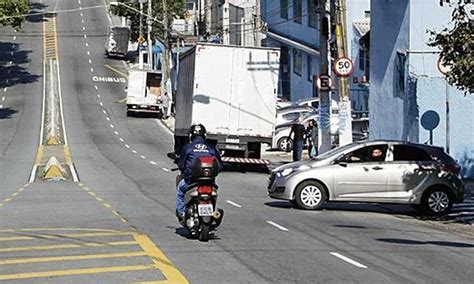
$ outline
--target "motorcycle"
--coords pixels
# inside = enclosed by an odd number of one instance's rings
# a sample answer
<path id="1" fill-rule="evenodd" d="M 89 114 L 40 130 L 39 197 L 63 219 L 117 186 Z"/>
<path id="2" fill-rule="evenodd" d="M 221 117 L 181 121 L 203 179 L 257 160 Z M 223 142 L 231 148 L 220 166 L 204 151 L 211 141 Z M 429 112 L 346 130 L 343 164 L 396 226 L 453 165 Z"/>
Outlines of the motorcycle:
<path id="1" fill-rule="evenodd" d="M 217 192 L 218 188 L 215 179 L 219 171 L 218 161 L 213 157 L 198 157 L 192 168 L 192 178 L 185 195 L 185 213 L 183 225 L 194 239 L 196 236 L 200 241 L 207 242 L 209 238 L 209 233 L 220 225 L 223 219 L 224 211 L 216 208 L 218 194 Z M 177 185 L 182 176 L 178 175 L 177 180 Z"/>

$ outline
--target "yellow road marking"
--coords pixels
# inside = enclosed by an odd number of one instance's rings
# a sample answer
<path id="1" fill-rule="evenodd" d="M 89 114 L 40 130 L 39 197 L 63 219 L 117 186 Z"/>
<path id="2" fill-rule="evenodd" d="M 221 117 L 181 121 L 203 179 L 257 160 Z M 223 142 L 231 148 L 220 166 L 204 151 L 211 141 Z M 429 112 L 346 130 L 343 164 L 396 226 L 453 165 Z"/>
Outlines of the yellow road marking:
<path id="1" fill-rule="evenodd" d="M 134 238 L 144 251 L 146 251 L 152 259 L 155 264 L 156 268 L 163 274 L 169 283 L 189 283 L 182 273 L 178 270 L 176 266 L 171 262 L 161 250 L 157 248 L 153 242 L 145 235 L 141 234 L 134 234 Z"/>
<path id="2" fill-rule="evenodd" d="M 41 164 L 41 161 L 43 153 L 44 148 L 41 144 L 38 148 L 37 155 L 35 163 L 36 167 L 37 166 Z"/>
<path id="3" fill-rule="evenodd" d="M 133 266 L 121 266 L 105 267 L 89 268 L 81 269 L 59 270 L 39 272 L 20 273 L 12 274 L 8 274 L 0 275 L 0 280 L 13 280 L 24 279 L 45 277 L 64 276 L 73 275 L 90 274 L 103 273 L 118 272 L 135 271 L 152 269 L 156 268 L 154 266 L 142 265 L 135 265 Z"/>
<path id="4" fill-rule="evenodd" d="M 111 205 L 107 203 L 103 203 L 104 206 L 108 208 L 111 208 Z"/>
<path id="5" fill-rule="evenodd" d="M 18 195 L 19 193 L 20 192 L 16 192 L 14 193 L 10 196 L 14 197 Z"/>
<path id="6" fill-rule="evenodd" d="M 96 200 L 101 202 L 105 201 L 101 198 L 99 197 L 96 197 Z"/>
<path id="7" fill-rule="evenodd" d="M 69 149 L 68 145 L 64 145 L 64 151 L 66 163 L 68 165 L 72 165 L 72 158 L 71 158 L 72 156 Z"/>
<path id="8" fill-rule="evenodd" d="M 79 233 L 69 234 L 47 235 L 26 236 L 4 237 L 0 237 L 0 241 L 20 241 L 24 240 L 45 239 L 71 238 L 74 237 L 74 238 L 81 237 L 88 237 L 109 236 L 116 236 L 133 235 L 133 233 L 131 232 L 101 232 L 99 233 Z"/>
<path id="9" fill-rule="evenodd" d="M 7 198 L 2 201 L 4 202 L 8 202 L 12 200 L 12 198 Z"/>
<path id="10" fill-rule="evenodd" d="M 123 76 L 128 79 L 128 75 L 115 68 L 111 66 L 106 64 L 105 67 Z"/>
<path id="11" fill-rule="evenodd" d="M 21 188 L 17 191 L 20 192 L 24 191 L 25 188 Z"/>
<path id="12" fill-rule="evenodd" d="M 45 250 L 62 249 L 75 248 L 96 247 L 115 246 L 119 246 L 136 245 L 138 244 L 134 241 L 118 241 L 118 242 L 96 243 L 71 244 L 54 245 L 40 246 L 32 246 L 16 247 L 0 249 L 0 252 L 15 252 L 24 251 Z"/>
<path id="13" fill-rule="evenodd" d="M 124 98 L 119 100 L 115 103 L 122 103 L 126 102 L 127 98 L 126 97 Z"/>
<path id="14" fill-rule="evenodd" d="M 64 261 L 84 260 L 91 259 L 117 258 L 128 257 L 132 257 L 145 256 L 149 255 L 144 251 L 138 251 L 136 252 L 115 253 L 105 254 L 79 255 L 58 256 L 50 257 L 35 257 L 15 259 L 10 259 L 0 260 L 0 265 L 22 264 L 33 263 L 53 262 Z"/>
<path id="15" fill-rule="evenodd" d="M 92 196 L 96 197 L 96 194 L 94 192 L 90 192 L 89 190 L 88 194 Z"/>

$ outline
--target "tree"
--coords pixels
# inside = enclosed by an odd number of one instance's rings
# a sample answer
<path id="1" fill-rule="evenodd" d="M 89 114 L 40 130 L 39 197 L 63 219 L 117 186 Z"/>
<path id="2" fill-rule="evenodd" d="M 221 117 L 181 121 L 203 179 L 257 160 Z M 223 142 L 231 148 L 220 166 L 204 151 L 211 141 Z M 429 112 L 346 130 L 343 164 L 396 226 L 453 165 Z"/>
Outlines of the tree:
<path id="1" fill-rule="evenodd" d="M 431 37 L 428 46 L 439 47 L 441 50 L 440 57 L 443 58 L 444 64 L 451 66 L 451 70 L 446 74 L 447 81 L 461 90 L 466 94 L 474 94 L 474 23 L 472 19 L 470 21 L 467 9 L 470 3 L 459 1 L 455 6 L 452 15 L 452 27 L 446 27 L 439 32 L 429 30 Z"/>
<path id="2" fill-rule="evenodd" d="M 10 25 L 19 28 L 26 18 L 25 15 L 29 12 L 30 8 L 28 0 L 0 0 L 0 25 Z"/>
<path id="3" fill-rule="evenodd" d="M 140 14 L 136 11 L 131 10 L 123 5 L 111 6 L 111 12 L 116 15 L 126 17 L 131 23 L 131 33 L 132 40 L 136 40 L 139 36 Z M 182 18 L 185 16 L 186 12 L 184 0 L 167 0 L 168 12 L 168 24 L 169 22 L 168 30 L 170 30 L 174 18 Z M 152 5 L 153 17 L 162 22 L 164 18 L 163 11 L 163 5 L 162 7 L 163 0 L 152 0 Z M 162 38 L 165 30 L 165 27 L 161 23 L 154 21 L 152 27 L 152 37 L 154 38 L 158 37 Z M 132 2 L 120 1 L 134 8 L 139 10 L 139 5 L 138 1 L 131 3 Z M 143 15 L 143 34 L 147 34 L 147 17 Z M 147 0 L 143 6 L 143 10 L 146 15 L 147 9 Z"/>

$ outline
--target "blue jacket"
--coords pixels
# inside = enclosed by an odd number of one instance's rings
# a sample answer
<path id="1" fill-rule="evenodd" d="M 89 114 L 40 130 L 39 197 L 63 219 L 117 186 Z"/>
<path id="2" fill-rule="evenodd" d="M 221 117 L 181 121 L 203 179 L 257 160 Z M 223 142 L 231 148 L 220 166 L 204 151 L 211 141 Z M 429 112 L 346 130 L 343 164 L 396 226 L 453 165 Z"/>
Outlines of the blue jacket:
<path id="1" fill-rule="evenodd" d="M 192 166 L 198 157 L 211 156 L 215 157 L 219 164 L 219 171 L 222 167 L 222 161 L 219 153 L 215 147 L 211 144 L 207 142 L 202 138 L 198 136 L 194 140 L 187 144 L 183 147 L 180 155 L 180 159 L 178 163 L 178 166 L 184 176 L 185 182 L 189 184 L 192 177 Z"/>

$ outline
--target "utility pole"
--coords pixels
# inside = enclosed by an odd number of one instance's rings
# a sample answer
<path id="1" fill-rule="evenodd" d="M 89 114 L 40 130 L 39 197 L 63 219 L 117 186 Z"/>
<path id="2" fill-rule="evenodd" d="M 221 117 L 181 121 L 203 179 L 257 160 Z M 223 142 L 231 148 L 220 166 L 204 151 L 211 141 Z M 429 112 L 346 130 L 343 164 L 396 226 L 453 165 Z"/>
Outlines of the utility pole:
<path id="1" fill-rule="evenodd" d="M 350 97 L 350 90 L 348 77 L 343 77 L 339 76 L 339 81 L 338 85 L 339 93 L 339 144 L 340 146 L 352 143 L 352 121 Z M 334 17 L 333 20 L 335 24 L 335 34 L 337 54 L 333 57 L 339 58 L 342 57 L 347 57 L 347 44 L 346 21 L 346 0 L 330 0 L 334 2 L 331 6 L 336 9 L 333 13 Z"/>
<path id="2" fill-rule="evenodd" d="M 139 28 L 139 39 L 141 40 L 143 37 L 143 5 L 145 0 L 139 0 L 140 10 L 140 14 L 139 12 L 140 17 Z M 143 57 L 142 46 L 143 46 L 142 42 L 139 41 L 139 68 L 142 69 L 143 67 Z"/>
<path id="3" fill-rule="evenodd" d="M 319 112 L 319 123 L 318 121 L 320 142 L 319 153 L 323 153 L 331 149 L 330 115 L 330 104 L 331 106 L 330 90 L 321 89 L 319 92 L 320 103 Z M 329 31 L 329 21 L 326 9 L 327 0 L 320 0 L 318 3 L 318 9 L 320 17 L 319 42 L 319 50 L 320 54 L 319 63 L 319 75 L 329 75 L 328 41 Z"/>
<path id="4" fill-rule="evenodd" d="M 261 46 L 261 10 L 260 0 L 256 0 L 256 10 L 255 29 L 255 46 L 259 47 L 260 46 Z M 245 29 L 245 26 L 243 26 L 243 29 Z"/>
<path id="5" fill-rule="evenodd" d="M 222 24 L 223 36 L 223 44 L 225 45 L 229 45 L 230 43 L 230 14 L 229 7 L 230 9 L 229 0 L 224 0 L 224 3 L 222 7 L 223 11 L 223 20 Z"/>
<path id="6" fill-rule="evenodd" d="M 213 32 L 213 22 L 212 11 L 213 7 L 212 0 L 204 0 L 204 11 L 206 27 L 206 34 L 207 32 L 210 36 Z"/>
<path id="7" fill-rule="evenodd" d="M 169 42 L 169 30 L 168 13 L 167 0 L 162 0 L 163 12 L 164 38 L 163 36 L 165 48 L 163 64 L 162 65 L 165 76 L 163 81 L 165 86 L 164 85 L 165 92 L 167 92 L 170 99 L 170 103 L 168 107 L 168 117 L 171 113 L 171 106 L 173 99 L 173 95 L 171 81 L 171 72 L 170 63 L 171 53 L 170 53 L 172 46 Z"/>
<path id="8" fill-rule="evenodd" d="M 148 30 L 147 37 L 148 48 L 147 57 L 148 65 L 150 69 L 153 69 L 153 62 L 152 45 L 152 41 L 151 36 L 153 19 L 149 17 L 147 17 Z M 150 15 L 152 15 L 152 0 L 148 0 L 147 14 Z"/>

